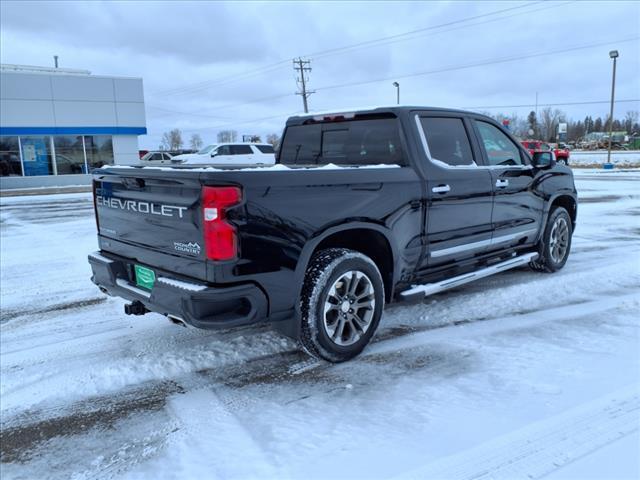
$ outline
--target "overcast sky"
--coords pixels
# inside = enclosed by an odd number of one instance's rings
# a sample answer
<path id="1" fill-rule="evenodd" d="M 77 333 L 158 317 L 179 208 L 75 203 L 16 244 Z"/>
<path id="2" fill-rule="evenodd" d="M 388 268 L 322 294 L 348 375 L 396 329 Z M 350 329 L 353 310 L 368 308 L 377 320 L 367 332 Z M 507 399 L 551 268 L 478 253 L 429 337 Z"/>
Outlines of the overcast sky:
<path id="1" fill-rule="evenodd" d="M 312 60 L 309 87 L 317 91 L 308 99 L 311 111 L 396 103 L 394 81 L 400 82 L 402 104 L 471 108 L 484 111 L 527 114 L 534 103 L 537 91 L 540 105 L 610 100 L 611 62 L 607 53 L 614 48 L 619 50 L 616 99 L 640 99 L 640 2 L 591 1 L 525 2 L 290 2 L 273 3 L 173 2 L 16 2 L 0 1 L 0 52 L 2 63 L 53 66 L 53 54 L 59 55 L 61 67 L 88 69 L 95 74 L 143 77 L 149 135 L 140 138 L 140 148 L 157 148 L 162 132 L 178 126 L 187 138 L 196 131 L 207 142 L 214 142 L 217 130 L 231 128 L 242 134 L 280 133 L 287 116 L 303 111 L 291 60 L 299 55 Z M 608 103 L 557 106 L 576 119 L 589 114 L 607 116 Z M 628 110 L 640 110 L 640 101 L 615 104 L 620 118 Z"/>

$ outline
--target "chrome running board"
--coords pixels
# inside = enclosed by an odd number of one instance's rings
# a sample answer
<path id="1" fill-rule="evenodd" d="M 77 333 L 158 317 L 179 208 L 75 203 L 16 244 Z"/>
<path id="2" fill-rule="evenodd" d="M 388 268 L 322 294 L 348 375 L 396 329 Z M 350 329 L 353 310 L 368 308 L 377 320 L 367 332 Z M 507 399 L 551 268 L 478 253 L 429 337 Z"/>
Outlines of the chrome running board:
<path id="1" fill-rule="evenodd" d="M 444 280 L 440 282 L 421 285 L 415 285 L 399 294 L 405 299 L 416 296 L 428 296 L 452 288 L 517 267 L 524 265 L 538 257 L 538 253 L 534 252 L 518 256 L 494 265 L 467 274 L 461 275 Z"/>

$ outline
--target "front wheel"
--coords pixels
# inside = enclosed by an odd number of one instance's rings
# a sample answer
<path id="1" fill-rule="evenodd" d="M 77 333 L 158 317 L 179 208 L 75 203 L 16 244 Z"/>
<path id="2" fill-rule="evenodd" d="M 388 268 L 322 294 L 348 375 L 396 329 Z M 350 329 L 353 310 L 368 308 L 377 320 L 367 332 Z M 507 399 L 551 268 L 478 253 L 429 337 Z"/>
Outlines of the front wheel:
<path id="1" fill-rule="evenodd" d="M 378 326 L 384 305 L 384 288 L 382 278 L 376 265 L 370 258 L 358 252 L 346 249 L 333 248 L 320 251 L 312 259 L 306 273 L 300 300 L 301 327 L 300 332 L 300 342 L 304 350 L 313 356 L 333 362 L 340 362 L 348 360 L 359 354 L 369 342 Z"/>
<path id="2" fill-rule="evenodd" d="M 555 207 L 550 213 L 541 242 L 539 246 L 539 257 L 534 261 L 529 264 L 531 268 L 538 271 L 554 272 L 563 268 L 569 256 L 571 245 L 573 224 L 567 210 L 561 207 Z"/>

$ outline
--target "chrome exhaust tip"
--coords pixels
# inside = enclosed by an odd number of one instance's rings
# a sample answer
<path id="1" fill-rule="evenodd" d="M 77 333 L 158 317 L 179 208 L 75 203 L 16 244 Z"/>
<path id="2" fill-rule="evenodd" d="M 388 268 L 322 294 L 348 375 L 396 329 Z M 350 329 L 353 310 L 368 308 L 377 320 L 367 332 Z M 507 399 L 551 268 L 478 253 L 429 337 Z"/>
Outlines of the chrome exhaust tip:
<path id="1" fill-rule="evenodd" d="M 186 328 L 187 326 L 186 322 L 184 322 L 184 320 L 178 317 L 171 315 L 167 315 L 168 320 L 175 324 Z"/>

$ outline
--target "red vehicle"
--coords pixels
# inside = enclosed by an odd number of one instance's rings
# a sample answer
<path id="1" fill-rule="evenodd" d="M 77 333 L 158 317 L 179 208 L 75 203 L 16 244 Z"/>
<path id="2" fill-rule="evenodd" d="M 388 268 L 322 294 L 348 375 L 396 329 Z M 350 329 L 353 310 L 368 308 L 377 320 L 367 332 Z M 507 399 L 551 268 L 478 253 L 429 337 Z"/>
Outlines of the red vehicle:
<path id="1" fill-rule="evenodd" d="M 565 165 L 569 165 L 569 159 L 570 153 L 568 149 L 554 148 L 549 144 L 542 141 L 536 140 L 525 140 L 520 143 L 529 151 L 529 153 L 532 155 L 537 152 L 553 151 L 555 155 L 557 162 Z"/>

